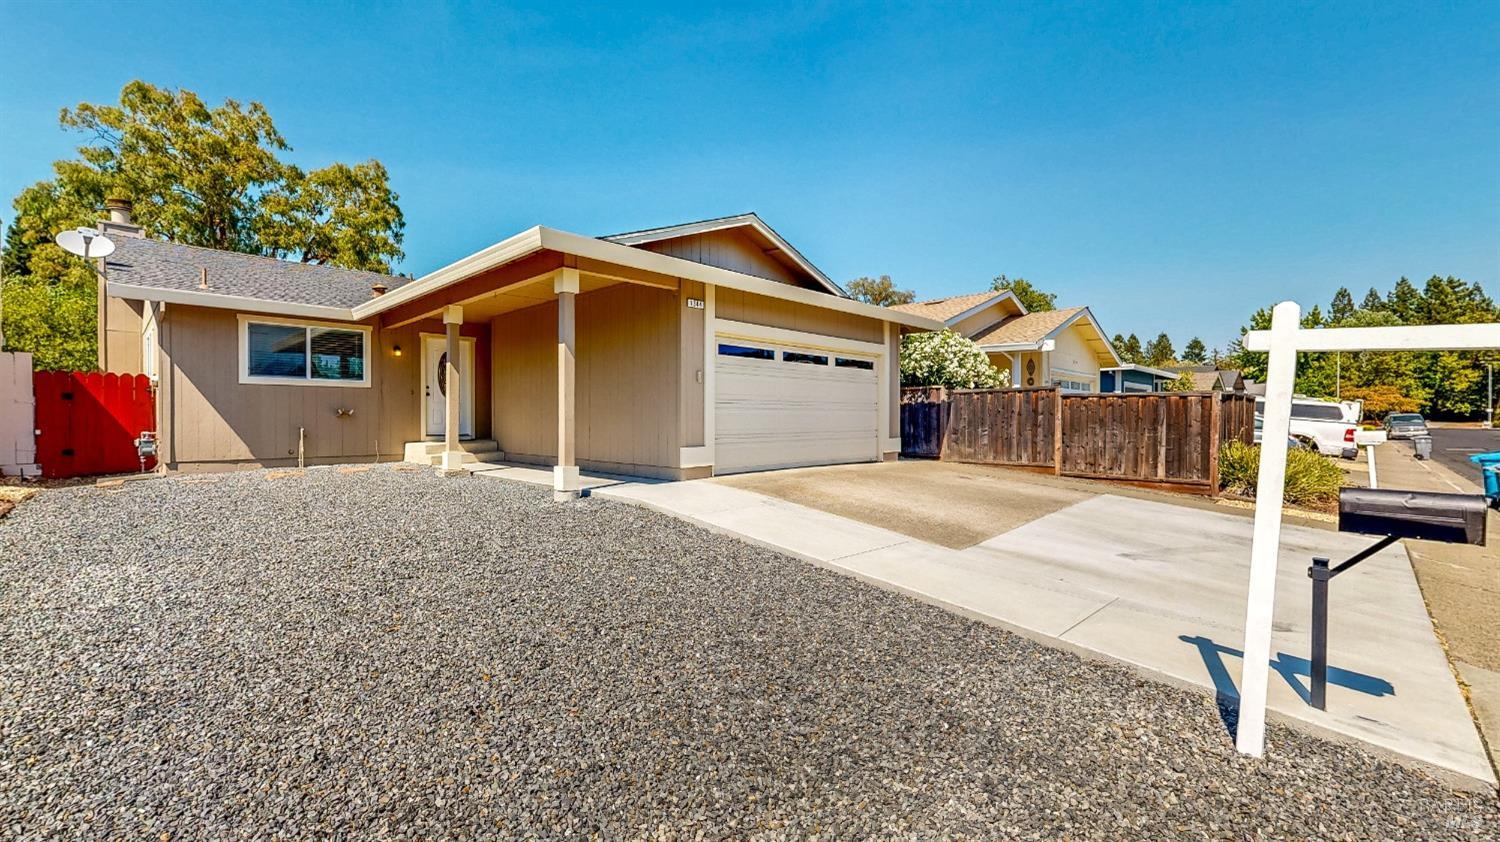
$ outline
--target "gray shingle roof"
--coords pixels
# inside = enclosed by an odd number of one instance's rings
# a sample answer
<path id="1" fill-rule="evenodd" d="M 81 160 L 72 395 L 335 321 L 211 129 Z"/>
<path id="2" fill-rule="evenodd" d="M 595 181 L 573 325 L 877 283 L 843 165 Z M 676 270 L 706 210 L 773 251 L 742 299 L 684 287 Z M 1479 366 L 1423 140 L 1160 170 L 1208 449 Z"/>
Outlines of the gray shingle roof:
<path id="1" fill-rule="evenodd" d="M 371 286 L 379 281 L 393 291 L 412 279 L 334 267 L 297 263 L 266 257 L 126 236 L 113 237 L 117 250 L 106 259 L 107 279 L 113 283 L 315 305 L 351 308 L 372 298 Z M 208 269 L 209 290 L 199 288 L 202 268 Z"/>

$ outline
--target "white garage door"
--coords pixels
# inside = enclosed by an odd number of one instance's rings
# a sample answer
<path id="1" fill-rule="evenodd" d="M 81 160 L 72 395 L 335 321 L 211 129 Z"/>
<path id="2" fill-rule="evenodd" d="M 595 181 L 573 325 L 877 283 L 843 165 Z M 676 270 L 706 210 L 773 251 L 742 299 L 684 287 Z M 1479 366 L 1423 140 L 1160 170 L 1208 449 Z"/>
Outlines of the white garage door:
<path id="1" fill-rule="evenodd" d="M 878 383 L 874 356 L 719 336 L 715 372 L 715 474 L 777 468 L 865 461 L 878 459 Z"/>

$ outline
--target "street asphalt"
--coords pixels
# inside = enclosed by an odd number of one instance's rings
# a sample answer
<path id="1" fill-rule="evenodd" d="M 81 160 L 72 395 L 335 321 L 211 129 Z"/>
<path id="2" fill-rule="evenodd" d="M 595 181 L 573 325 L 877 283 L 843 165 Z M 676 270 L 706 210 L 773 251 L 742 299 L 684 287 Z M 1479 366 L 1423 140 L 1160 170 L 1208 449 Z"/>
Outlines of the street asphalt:
<path id="1" fill-rule="evenodd" d="M 1500 430 L 1465 427 L 1431 427 L 1433 441 L 1433 458 L 1457 473 L 1462 477 L 1477 479 L 1479 475 L 1476 466 L 1468 460 L 1473 454 L 1483 452 L 1500 452 Z M 1410 442 L 1400 442 L 1401 446 L 1411 448 Z"/>

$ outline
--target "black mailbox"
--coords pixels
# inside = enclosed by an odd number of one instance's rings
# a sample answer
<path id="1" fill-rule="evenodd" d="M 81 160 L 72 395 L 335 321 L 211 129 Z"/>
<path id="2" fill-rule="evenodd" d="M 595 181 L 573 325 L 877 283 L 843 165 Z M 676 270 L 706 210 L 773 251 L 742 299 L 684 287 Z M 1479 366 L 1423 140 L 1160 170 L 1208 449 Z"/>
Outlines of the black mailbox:
<path id="1" fill-rule="evenodd" d="M 1343 488 L 1339 498 L 1339 531 L 1452 543 L 1484 545 L 1486 540 L 1486 500 L 1482 495 L 1360 488 Z"/>

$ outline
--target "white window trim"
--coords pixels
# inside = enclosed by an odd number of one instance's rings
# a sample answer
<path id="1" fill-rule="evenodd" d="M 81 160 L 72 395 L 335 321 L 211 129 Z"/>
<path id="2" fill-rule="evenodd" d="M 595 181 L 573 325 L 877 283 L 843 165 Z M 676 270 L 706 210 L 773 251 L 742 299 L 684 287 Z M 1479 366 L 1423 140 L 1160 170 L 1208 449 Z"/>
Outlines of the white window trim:
<path id="1" fill-rule="evenodd" d="M 238 314 L 239 384 L 244 385 L 279 385 L 309 387 L 366 388 L 370 387 L 374 357 L 372 343 L 373 328 L 368 325 Z M 251 376 L 249 372 L 248 328 L 251 323 L 298 327 L 307 329 L 326 328 L 359 332 L 363 334 L 363 376 L 361 380 L 337 380 L 315 379 L 310 376 L 311 356 L 311 338 L 309 333 L 307 344 L 307 376 L 300 378 Z"/>

